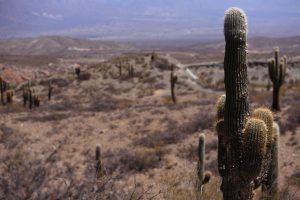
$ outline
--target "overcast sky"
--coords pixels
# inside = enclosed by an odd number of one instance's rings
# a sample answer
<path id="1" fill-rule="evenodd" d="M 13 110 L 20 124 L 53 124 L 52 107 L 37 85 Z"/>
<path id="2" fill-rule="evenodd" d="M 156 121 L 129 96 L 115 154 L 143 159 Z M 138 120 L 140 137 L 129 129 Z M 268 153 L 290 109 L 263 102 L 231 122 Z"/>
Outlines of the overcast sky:
<path id="1" fill-rule="evenodd" d="M 262 1 L 254 0 L 0 0 L 0 37 L 4 38 L 13 37 L 28 37 L 44 35 L 64 35 L 84 37 L 93 37 L 107 39 L 161 39 L 184 38 L 197 38 L 202 39 L 222 37 L 222 32 L 224 14 L 225 10 L 232 6 L 238 6 L 245 10 L 248 17 L 250 36 L 269 36 L 278 37 L 296 35 L 300 35 L 300 0 L 266 0 Z"/>

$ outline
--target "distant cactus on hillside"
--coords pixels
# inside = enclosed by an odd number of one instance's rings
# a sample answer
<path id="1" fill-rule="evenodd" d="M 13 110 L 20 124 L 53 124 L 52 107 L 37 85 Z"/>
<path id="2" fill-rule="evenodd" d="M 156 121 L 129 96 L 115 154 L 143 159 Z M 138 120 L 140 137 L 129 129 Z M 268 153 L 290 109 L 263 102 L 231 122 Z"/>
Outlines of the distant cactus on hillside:
<path id="1" fill-rule="evenodd" d="M 51 81 L 49 81 L 48 90 L 48 100 L 51 100 L 53 87 Z"/>
<path id="2" fill-rule="evenodd" d="M 152 62 L 156 61 L 157 57 L 157 55 L 155 51 L 153 51 L 151 55 L 151 62 Z"/>
<path id="3" fill-rule="evenodd" d="M 102 176 L 103 175 L 103 171 L 101 157 L 102 157 L 101 154 L 101 146 L 102 145 L 98 144 L 96 146 L 95 156 L 96 164 L 96 174 L 97 178 Z"/>
<path id="4" fill-rule="evenodd" d="M 76 67 L 75 69 L 75 73 L 77 76 L 78 78 L 80 75 L 81 71 L 80 67 Z"/>
<path id="5" fill-rule="evenodd" d="M 178 79 L 176 75 L 174 73 L 174 65 L 172 65 L 171 68 L 170 80 L 171 90 L 171 94 L 172 100 L 175 104 L 176 102 L 175 87 L 176 82 L 177 84 L 177 79 Z"/>
<path id="6" fill-rule="evenodd" d="M 275 56 L 273 59 L 269 60 L 268 64 L 269 76 L 270 78 L 273 83 L 273 98 L 272 109 L 278 111 L 280 110 L 280 105 L 279 101 L 280 93 L 280 88 L 282 85 L 284 81 L 286 72 L 287 64 L 287 58 L 288 57 L 284 56 L 279 60 L 279 50 L 278 46 L 275 50 Z"/>

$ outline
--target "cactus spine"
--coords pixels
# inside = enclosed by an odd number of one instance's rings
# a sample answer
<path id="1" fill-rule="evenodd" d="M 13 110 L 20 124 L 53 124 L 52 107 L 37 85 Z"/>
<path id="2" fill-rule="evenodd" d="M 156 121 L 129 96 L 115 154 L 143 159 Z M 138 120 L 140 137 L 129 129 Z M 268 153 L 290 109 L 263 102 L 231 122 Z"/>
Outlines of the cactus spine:
<path id="1" fill-rule="evenodd" d="M 170 80 L 171 88 L 171 95 L 173 103 L 176 103 L 175 88 L 175 84 L 177 83 L 177 79 L 178 79 L 176 75 L 174 75 L 174 65 L 172 65 L 171 68 Z"/>
<path id="2" fill-rule="evenodd" d="M 224 200 L 251 200 L 253 197 L 253 180 L 260 175 L 262 170 L 262 164 L 264 160 L 266 152 L 267 134 L 267 127 L 264 121 L 260 119 L 249 119 L 249 109 L 247 85 L 246 45 L 247 31 L 247 21 L 245 13 L 240 8 L 229 8 L 225 14 L 224 27 L 225 43 L 226 41 L 224 63 L 226 97 L 221 97 L 218 101 L 217 107 L 218 111 L 218 120 L 216 127 L 218 134 L 219 143 L 218 152 L 218 166 L 222 181 L 221 189 L 223 193 Z"/>
<path id="3" fill-rule="evenodd" d="M 270 78 L 273 83 L 273 98 L 272 109 L 278 111 L 280 110 L 279 96 L 280 94 L 280 88 L 282 85 L 283 84 L 286 72 L 287 62 L 287 57 L 285 56 L 279 60 L 279 47 L 275 48 L 275 56 L 273 59 L 269 60 L 268 66 L 269 74 Z"/>
<path id="4" fill-rule="evenodd" d="M 211 173 L 210 172 L 206 172 L 205 174 L 205 167 L 204 163 L 205 159 L 205 136 L 204 134 L 200 134 L 199 138 L 198 151 L 198 155 L 197 172 L 198 178 L 197 185 L 197 189 L 198 191 L 202 191 L 203 185 L 209 182 L 209 181 L 211 177 Z"/>
<path id="5" fill-rule="evenodd" d="M 96 164 L 96 174 L 97 178 L 102 176 L 103 174 L 102 164 L 101 159 L 101 146 L 102 145 L 98 144 L 96 146 L 95 156 Z"/>
<path id="6" fill-rule="evenodd" d="M 278 188 L 278 160 L 279 154 L 278 156 L 279 146 L 279 140 L 280 132 L 278 124 L 274 122 L 272 127 L 273 129 L 274 137 L 271 146 L 271 160 L 267 176 L 263 181 L 262 183 L 262 187 L 263 199 L 268 200 L 277 200 L 279 199 Z"/>

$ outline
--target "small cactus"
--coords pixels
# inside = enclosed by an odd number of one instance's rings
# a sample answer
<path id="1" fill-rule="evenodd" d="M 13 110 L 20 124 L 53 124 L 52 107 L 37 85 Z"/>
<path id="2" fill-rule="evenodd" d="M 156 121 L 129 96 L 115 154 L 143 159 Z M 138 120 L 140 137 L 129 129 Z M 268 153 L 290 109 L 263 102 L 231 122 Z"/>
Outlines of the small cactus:
<path id="1" fill-rule="evenodd" d="M 33 105 L 33 93 L 32 95 L 33 91 L 30 87 L 29 89 L 29 109 L 32 109 Z"/>
<path id="2" fill-rule="evenodd" d="M 198 151 L 198 160 L 199 158 L 197 165 L 197 173 L 198 177 L 197 186 L 198 191 L 202 191 L 202 188 L 204 184 L 208 183 L 211 177 L 211 173 L 210 172 L 206 172 L 205 174 L 205 167 L 204 163 L 205 159 L 205 136 L 204 134 L 200 134 L 199 138 Z"/>
<path id="3" fill-rule="evenodd" d="M 1 100 L 2 105 L 6 105 L 5 98 L 5 93 L 7 89 L 7 85 L 5 81 L 0 77 L 0 86 Z"/>
<path id="4" fill-rule="evenodd" d="M 35 95 L 33 97 L 33 104 L 35 107 L 39 107 L 40 105 L 40 101 L 39 96 Z"/>
<path id="5" fill-rule="evenodd" d="M 157 57 L 157 55 L 154 50 L 151 55 L 151 62 L 152 62 L 156 61 Z"/>
<path id="6" fill-rule="evenodd" d="M 23 88 L 23 104 L 25 108 L 27 103 L 27 102 L 29 98 L 29 94 L 27 89 L 25 88 Z"/>
<path id="7" fill-rule="evenodd" d="M 80 67 L 76 67 L 75 69 L 75 73 L 77 76 L 79 78 L 81 71 Z"/>
<path id="8" fill-rule="evenodd" d="M 280 111 L 280 105 L 279 100 L 280 92 L 280 88 L 282 85 L 284 81 L 286 72 L 287 64 L 287 57 L 285 56 L 282 57 L 284 58 L 279 59 L 279 47 L 275 48 L 275 56 L 273 59 L 269 60 L 268 64 L 269 76 L 271 80 L 273 83 L 273 98 L 272 109 L 278 111 Z"/>
<path id="9" fill-rule="evenodd" d="M 102 176 L 103 175 L 103 171 L 101 159 L 101 146 L 102 145 L 98 144 L 96 146 L 95 156 L 96 164 L 96 174 L 97 178 Z"/>
<path id="10" fill-rule="evenodd" d="M 264 200 L 279 200 L 278 187 L 278 160 L 279 154 L 278 156 L 279 146 L 279 140 L 280 132 L 278 124 L 274 122 L 272 127 L 273 129 L 274 137 L 271 146 L 271 160 L 267 176 L 262 182 L 262 195 Z"/>
<path id="11" fill-rule="evenodd" d="M 53 87 L 51 83 L 51 81 L 49 81 L 48 92 L 48 100 L 51 100 L 52 93 Z"/>
<path id="12" fill-rule="evenodd" d="M 6 93 L 7 100 L 5 101 L 8 103 L 12 103 L 13 101 L 13 97 L 14 95 L 13 90 L 7 90 Z"/>
<path id="13" fill-rule="evenodd" d="M 129 64 L 128 69 L 128 76 L 130 77 L 134 77 L 134 70 L 133 66 Z"/>
<path id="14" fill-rule="evenodd" d="M 178 79 L 176 75 L 174 75 L 174 65 L 172 65 L 171 68 L 170 80 L 171 88 L 171 95 L 173 103 L 176 103 L 175 88 L 175 84 L 177 83 L 177 79 Z"/>

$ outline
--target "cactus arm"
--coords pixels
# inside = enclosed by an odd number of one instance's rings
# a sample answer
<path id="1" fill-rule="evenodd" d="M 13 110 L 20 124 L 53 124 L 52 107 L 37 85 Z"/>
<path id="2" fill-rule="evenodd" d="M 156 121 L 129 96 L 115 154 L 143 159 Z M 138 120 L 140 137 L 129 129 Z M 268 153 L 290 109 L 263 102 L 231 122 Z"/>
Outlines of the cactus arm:
<path id="1" fill-rule="evenodd" d="M 274 138 L 271 148 L 271 160 L 267 176 L 263 181 L 262 184 L 262 195 L 265 200 L 277 200 L 279 199 L 278 188 L 278 156 L 279 144 L 279 140 L 280 132 L 278 124 L 274 122 L 273 124 Z"/>
<path id="2" fill-rule="evenodd" d="M 277 46 L 275 49 L 275 54 L 274 52 L 275 56 L 275 61 L 274 65 L 275 67 L 275 71 L 274 76 L 277 78 L 275 79 L 277 83 L 278 80 L 279 72 L 279 64 L 280 66 L 279 57 L 279 49 Z"/>
<path id="3" fill-rule="evenodd" d="M 102 176 L 103 171 L 102 167 L 101 156 L 101 146 L 102 145 L 98 144 L 96 146 L 95 156 L 96 164 L 96 176 L 98 177 Z"/>
<path id="4" fill-rule="evenodd" d="M 274 135 L 273 134 L 273 123 L 274 119 L 272 111 L 266 108 L 258 108 L 253 111 L 252 117 L 255 118 L 262 120 L 266 124 L 267 128 L 267 142 L 266 144 L 268 148 L 272 143 Z"/>
<path id="5" fill-rule="evenodd" d="M 242 142 L 242 161 L 241 170 L 240 172 L 242 177 L 247 181 L 255 179 L 260 173 L 261 172 L 261 168 L 264 156 L 266 152 L 267 133 L 267 128 L 263 120 L 257 119 L 251 119 L 247 122 L 246 126 L 245 131 L 243 135 Z"/>
<path id="6" fill-rule="evenodd" d="M 269 76 L 272 82 L 276 81 L 275 80 L 274 73 L 275 63 L 274 59 L 271 59 L 268 63 Z"/>
<path id="7" fill-rule="evenodd" d="M 224 124 L 224 120 L 222 119 L 216 123 L 216 130 L 218 134 L 218 153 L 217 157 L 218 161 L 218 170 L 221 177 L 223 177 L 225 174 L 227 169 L 226 164 L 226 156 L 228 152 L 228 144 L 227 146 L 228 141 L 226 140 L 227 138 L 225 135 Z"/>

